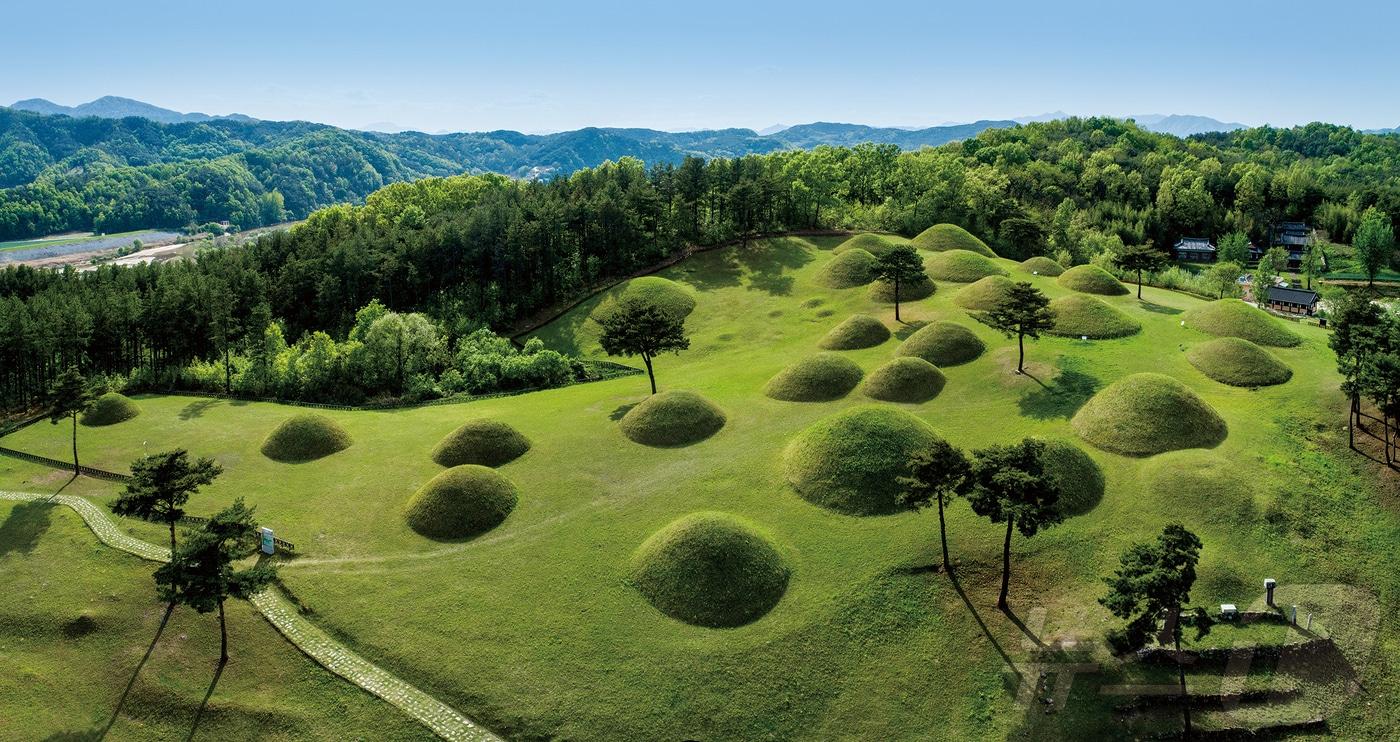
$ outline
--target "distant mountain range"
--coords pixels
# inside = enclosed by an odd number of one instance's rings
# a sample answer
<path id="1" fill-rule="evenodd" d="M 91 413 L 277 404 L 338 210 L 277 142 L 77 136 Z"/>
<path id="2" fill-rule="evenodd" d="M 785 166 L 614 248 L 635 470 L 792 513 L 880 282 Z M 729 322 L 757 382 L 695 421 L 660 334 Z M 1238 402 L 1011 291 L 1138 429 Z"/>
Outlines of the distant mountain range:
<path id="1" fill-rule="evenodd" d="M 67 115 L 75 118 L 89 116 L 117 119 L 131 117 L 138 117 L 169 124 L 174 123 L 201 122 L 221 119 L 247 122 L 256 121 L 251 117 L 240 114 L 232 114 L 224 116 L 213 116 L 199 112 L 183 113 L 136 100 L 115 96 L 104 96 L 93 101 L 74 106 L 64 106 L 42 98 L 35 98 L 18 101 L 9 106 L 10 108 L 51 115 Z"/>

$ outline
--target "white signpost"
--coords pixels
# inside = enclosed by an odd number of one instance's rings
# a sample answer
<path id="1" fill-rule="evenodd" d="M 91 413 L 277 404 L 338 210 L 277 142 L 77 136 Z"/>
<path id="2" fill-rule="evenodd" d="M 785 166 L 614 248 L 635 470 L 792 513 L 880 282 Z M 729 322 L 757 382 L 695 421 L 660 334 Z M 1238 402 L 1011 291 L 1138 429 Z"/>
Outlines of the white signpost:
<path id="1" fill-rule="evenodd" d="M 274 534 L 272 529 L 267 527 L 262 527 L 259 529 L 260 535 L 260 548 L 263 554 L 271 555 L 275 553 L 275 549 Z"/>

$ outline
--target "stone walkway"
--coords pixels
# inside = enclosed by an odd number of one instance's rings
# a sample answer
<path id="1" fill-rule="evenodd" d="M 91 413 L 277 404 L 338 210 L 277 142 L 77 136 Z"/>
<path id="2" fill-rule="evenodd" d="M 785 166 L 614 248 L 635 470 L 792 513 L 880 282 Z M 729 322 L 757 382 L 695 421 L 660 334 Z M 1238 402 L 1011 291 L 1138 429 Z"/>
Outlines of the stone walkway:
<path id="1" fill-rule="evenodd" d="M 299 614 L 289 600 L 276 588 L 272 587 L 254 596 L 251 602 L 274 627 L 300 650 L 325 668 L 400 709 L 445 739 L 455 742 L 496 741 L 500 738 L 437 699 L 368 661 L 334 640 Z M 31 501 L 49 501 L 68 506 L 78 513 L 98 538 L 106 545 L 151 561 L 168 561 L 170 550 L 135 538 L 121 531 L 103 509 L 84 498 L 72 495 L 46 495 L 31 493 L 0 491 L 0 500 Z"/>

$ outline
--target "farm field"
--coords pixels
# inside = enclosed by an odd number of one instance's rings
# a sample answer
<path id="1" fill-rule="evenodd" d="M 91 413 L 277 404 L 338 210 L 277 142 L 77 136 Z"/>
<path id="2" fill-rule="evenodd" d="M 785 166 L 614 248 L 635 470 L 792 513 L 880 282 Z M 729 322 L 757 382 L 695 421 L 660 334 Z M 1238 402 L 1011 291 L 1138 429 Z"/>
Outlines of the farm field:
<path id="1" fill-rule="evenodd" d="M 90 234 L 57 235 L 50 237 L 4 242 L 0 242 L 0 262 L 19 261 L 60 256 L 73 253 L 103 250 L 127 246 L 138 239 L 147 244 L 171 240 L 179 236 L 177 233 L 158 230 L 135 230 L 126 232 L 101 235 Z"/>
<path id="2" fill-rule="evenodd" d="M 1123 720 L 1106 685 L 1173 680 L 1114 660 L 1098 642 L 1117 622 L 1097 602 L 1123 548 L 1180 521 L 1205 542 L 1192 605 L 1256 604 L 1264 577 L 1275 577 L 1335 635 L 1367 694 L 1353 697 L 1332 674 L 1250 671 L 1301 689 L 1297 699 L 1239 712 L 1250 727 L 1326 716 L 1331 735 L 1381 739 L 1392 722 L 1376 709 L 1400 708 L 1393 618 L 1377 618 L 1372 632 L 1347 630 L 1363 604 L 1393 615 L 1400 582 L 1387 560 L 1400 539 L 1396 484 L 1346 449 L 1344 402 L 1324 329 L 1287 323 L 1298 344 L 1266 349 L 1292 373 L 1286 382 L 1257 389 L 1218 382 L 1195 366 L 1187 351 L 1215 339 L 1187 321 L 1205 301 L 1165 290 L 1094 297 L 1116 313 L 1088 306 L 1087 320 L 1113 325 L 1099 340 L 1049 336 L 1027 344 L 1027 375 L 1015 375 L 1016 345 L 979 322 L 955 298 L 986 266 L 1059 299 L 1082 295 L 1004 258 L 963 259 L 930 297 L 902 304 L 901 321 L 863 285 L 827 289 L 840 238 L 787 237 L 701 253 L 657 275 L 694 300 L 690 350 L 656 359 L 659 388 L 695 392 L 724 413 L 723 427 L 699 442 L 659 448 L 630 441 L 619 421 L 648 395 L 644 376 L 462 404 L 375 412 L 323 412 L 349 435 L 349 447 L 314 461 L 279 464 L 261 453 L 265 436 L 302 408 L 178 396 L 138 396 L 139 417 L 112 426 L 79 429 L 83 463 L 122 471 L 142 452 L 181 446 L 219 461 L 227 473 L 191 501 L 188 511 L 205 515 L 240 495 L 300 554 L 283 565 L 280 580 L 313 621 L 359 652 L 508 737 L 606 739 L 884 738 L 1075 739 L 1113 735 Z M 1014 539 L 1009 616 L 993 608 L 1000 577 L 1000 529 L 956 502 L 947 513 L 956 580 L 927 568 L 938 560 L 936 513 L 858 516 L 826 510 L 799 496 L 784 474 L 787 445 L 815 423 L 871 405 L 907 412 L 959 447 L 973 448 L 1038 436 L 1080 446 L 1103 472 L 1103 499 L 1031 540 Z M 679 621 L 654 608 L 631 584 L 634 552 L 653 535 L 684 516 L 713 510 L 735 516 L 770 543 L 789 575 L 773 607 L 743 626 L 708 628 Z M 528 438 L 530 450 L 496 468 L 519 494 L 505 521 L 473 539 L 429 539 L 408 526 L 403 511 L 418 489 L 444 469 L 431 456 L 444 436 L 478 416 L 503 421 Z M 876 402 L 860 386 L 823 402 L 782 401 L 764 394 L 771 378 L 820 351 L 839 354 L 869 378 L 919 328 L 934 321 L 960 324 L 987 347 L 975 360 L 939 368 L 947 382 L 930 399 L 915 403 Z M 1086 442 L 1070 421 L 1095 394 L 1138 372 L 1171 376 L 1217 413 L 1227 434 L 1212 448 L 1122 456 Z M 119 594 L 127 630 L 102 640 L 140 654 L 153 631 L 149 567 L 96 545 L 70 512 L 53 511 L 54 524 L 26 544 L 71 556 L 99 577 L 25 609 L 56 617 L 80 614 L 96 594 Z M 549 348 L 601 357 L 591 313 L 615 299 L 621 287 L 585 302 L 536 333 Z M 314 668 L 243 606 L 232 653 Z M 373 698 L 331 682 L 303 718 L 336 717 L 346 735 L 375 716 Z M 1035 698 L 1042 665 L 1059 660 L 1093 667 L 1067 688 L 1063 710 L 1049 715 Z M 894 334 L 868 347 L 823 351 L 826 334 L 855 314 L 872 314 Z M 44 422 L 7 436 L 2 445 L 60 459 L 68 456 L 68 428 Z M 0 489 L 52 491 L 67 478 L 0 458 Z M 1179 722 L 1168 708 L 1130 712 L 1131 729 L 1146 736 Z M 107 501 L 117 487 L 80 478 L 66 491 Z M 10 528 L 14 508 L 0 524 L 0 559 L 17 559 Z M 278 699 L 248 697 L 248 713 L 277 713 Z M 159 541 L 159 527 L 124 521 L 131 533 Z M 288 738 L 316 737 L 324 728 L 293 726 Z M 207 639 L 216 622 L 183 617 Z M 1266 644 L 1288 633 L 1262 629 L 1249 635 Z M 1227 632 L 1199 639 L 1202 647 L 1233 641 Z M 291 668 L 271 688 L 297 685 Z M 1192 688 L 1221 682 L 1200 671 Z M 1128 403 L 1099 414 L 1134 414 Z M 76 718 L 110 714 L 109 703 Z M 359 703 L 355 714 L 328 710 Z"/>

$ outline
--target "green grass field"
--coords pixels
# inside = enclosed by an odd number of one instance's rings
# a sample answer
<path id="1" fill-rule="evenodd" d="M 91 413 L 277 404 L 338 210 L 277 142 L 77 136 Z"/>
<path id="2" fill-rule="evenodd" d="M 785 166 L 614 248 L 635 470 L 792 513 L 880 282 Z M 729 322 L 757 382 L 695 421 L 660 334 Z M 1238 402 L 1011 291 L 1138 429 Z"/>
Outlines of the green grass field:
<path id="1" fill-rule="evenodd" d="M 152 230 L 135 230 L 126 232 L 115 233 L 99 236 L 92 233 L 80 233 L 69 235 L 59 235 L 32 239 L 0 242 L 0 251 L 18 250 L 39 247 L 56 247 L 72 245 L 81 243 L 135 237 L 149 232 Z"/>
<path id="2" fill-rule="evenodd" d="M 1345 451 L 1345 407 L 1323 329 L 1289 324 L 1302 343 L 1269 351 L 1294 371 L 1287 383 L 1255 389 L 1220 384 L 1193 367 L 1185 351 L 1214 337 L 1183 325 L 1183 314 L 1203 301 L 1160 289 L 1098 298 L 1143 327 L 1134 336 L 1102 340 L 1050 337 L 1027 343 L 1027 376 L 1014 375 L 1015 346 L 955 304 L 956 284 L 901 307 L 902 324 L 863 287 L 825 289 L 817 279 L 840 238 L 781 238 L 700 254 L 659 274 L 694 291 L 690 350 L 655 361 L 660 388 L 693 390 L 724 412 L 724 427 L 689 446 L 655 447 L 629 441 L 618 423 L 648 392 L 642 376 L 465 404 L 379 412 L 324 412 L 348 433 L 350 447 L 308 463 L 276 463 L 258 451 L 265 436 L 299 408 L 172 396 L 137 396 L 138 418 L 79 432 L 85 464 L 121 469 L 144 451 L 180 446 L 217 459 L 227 472 L 187 507 L 203 515 L 241 495 L 302 554 L 282 567 L 282 581 L 318 624 L 366 656 L 509 737 L 582 739 L 941 738 L 1085 738 L 1115 728 L 1112 707 L 1094 689 L 1127 671 L 1096 644 L 1115 623 L 1097 601 L 1122 549 L 1175 519 L 1197 532 L 1205 543 L 1194 603 L 1253 602 L 1266 575 L 1294 583 L 1348 583 L 1396 608 L 1400 579 L 1387 561 L 1400 539 L 1394 480 L 1381 481 L 1371 462 Z M 823 336 L 854 313 L 875 316 L 894 332 L 884 343 L 839 353 L 869 374 L 894 357 L 899 343 L 923 323 L 944 320 L 964 325 L 988 347 L 976 360 L 942 369 L 947 385 L 928 402 L 892 405 L 918 417 L 955 445 L 972 448 L 1036 435 L 1080 445 L 1102 470 L 1107 489 L 1098 505 L 1029 541 L 1013 540 L 1012 617 L 993 609 L 1000 575 L 1000 530 L 958 502 L 947 515 L 959 580 L 923 569 L 936 561 L 937 515 L 930 513 L 858 517 L 834 512 L 804 501 L 785 480 L 783 452 L 798 433 L 843 409 L 875 403 L 858 388 L 831 402 L 790 402 L 764 396 L 765 384 L 787 366 L 819 352 Z M 705 628 L 669 618 L 629 585 L 632 555 L 651 536 L 687 514 L 729 512 L 762 531 L 791 573 L 781 597 L 763 616 L 734 628 Z M 1068 422 L 1089 397 L 1128 374 L 1161 373 L 1181 381 L 1224 419 L 1229 435 L 1209 454 L 1251 485 L 1249 510 L 1228 518 L 1184 503 L 1212 500 L 1214 492 L 1175 492 L 1146 477 L 1156 459 L 1111 454 L 1080 440 Z M 507 423 L 532 443 L 529 452 L 495 469 L 518 489 L 519 501 L 501 524 L 469 541 L 441 542 L 417 534 L 403 519 L 405 502 L 442 469 L 431 456 L 439 440 L 479 416 Z M 1102 677 L 1075 683 L 1068 708 L 1052 717 L 1017 700 L 1020 677 L 1032 676 L 1039 645 L 1068 641 L 1101 667 Z M 1337 706 L 1330 722 L 1338 736 L 1382 738 L 1389 722 L 1366 707 L 1400 708 L 1400 683 L 1391 649 L 1358 662 L 1369 695 Z M 598 296 L 538 332 L 549 347 L 590 356 L 601 354 L 588 315 L 607 297 Z M 6 438 L 3 445 L 62 459 L 66 454 L 68 428 L 40 423 Z M 34 469 L 0 460 L 0 488 L 25 489 L 62 484 Z M 1008 260 L 994 259 L 995 266 L 1057 298 L 1075 293 Z M 115 487 L 81 480 L 68 490 L 110 499 Z M 1175 728 L 1169 713 L 1141 719 L 1143 733 Z M 1396 620 L 1383 620 L 1381 647 L 1400 641 Z M 85 592 L 76 588 L 61 610 L 80 611 Z M 128 528 L 158 540 L 159 528 L 138 522 Z"/>

